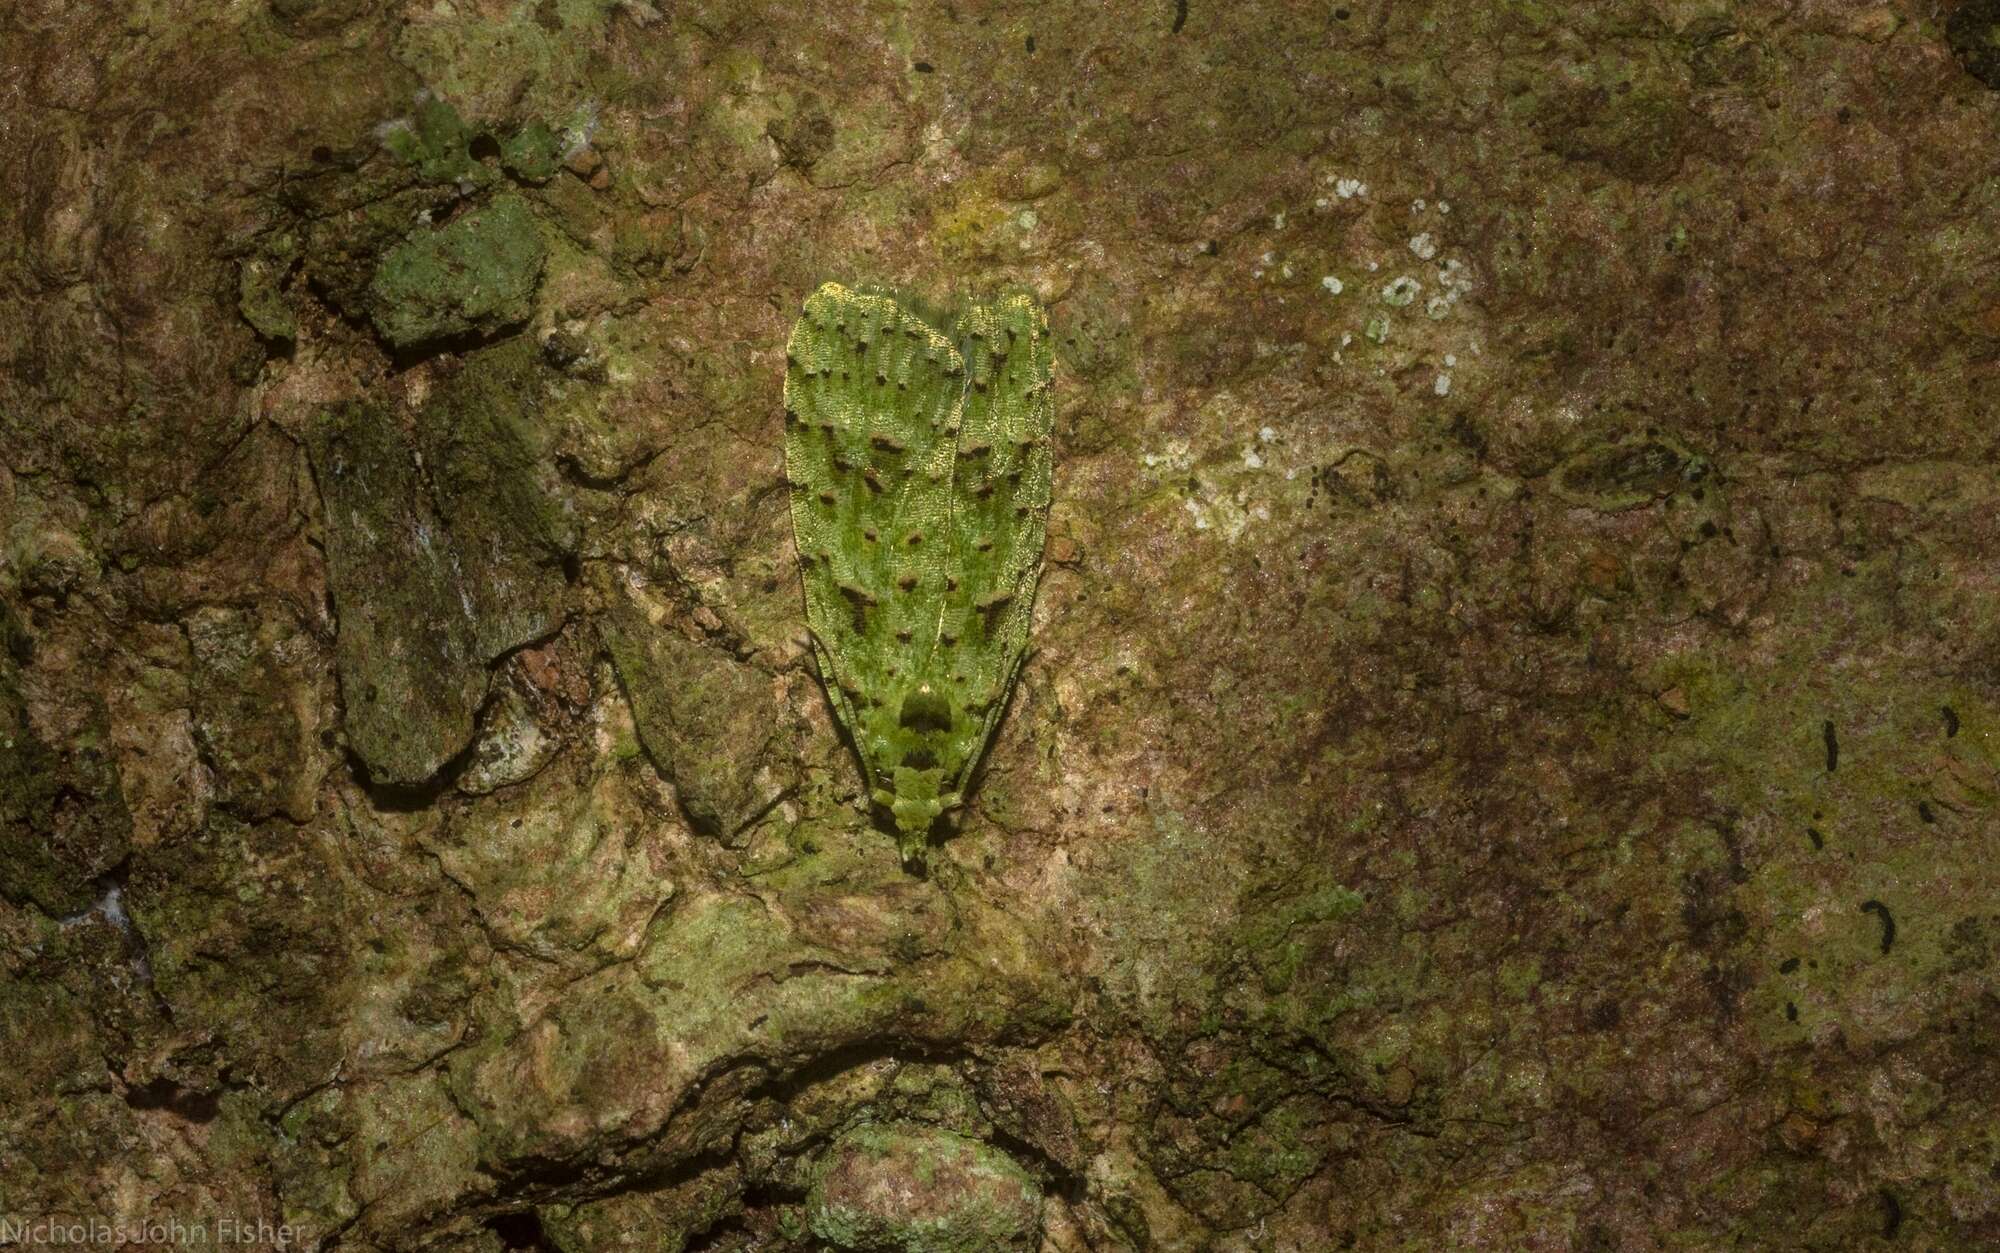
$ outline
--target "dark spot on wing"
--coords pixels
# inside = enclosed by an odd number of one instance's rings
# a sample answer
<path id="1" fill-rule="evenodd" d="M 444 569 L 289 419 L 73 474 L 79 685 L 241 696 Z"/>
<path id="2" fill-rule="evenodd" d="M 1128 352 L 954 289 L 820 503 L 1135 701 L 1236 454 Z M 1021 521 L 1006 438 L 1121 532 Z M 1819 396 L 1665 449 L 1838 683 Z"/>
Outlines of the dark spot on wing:
<path id="1" fill-rule="evenodd" d="M 849 602 L 855 631 L 859 633 L 865 632 L 867 625 L 867 611 L 875 607 L 878 603 L 875 597 L 862 588 L 850 583 L 841 583 L 837 587 L 844 598 Z"/>

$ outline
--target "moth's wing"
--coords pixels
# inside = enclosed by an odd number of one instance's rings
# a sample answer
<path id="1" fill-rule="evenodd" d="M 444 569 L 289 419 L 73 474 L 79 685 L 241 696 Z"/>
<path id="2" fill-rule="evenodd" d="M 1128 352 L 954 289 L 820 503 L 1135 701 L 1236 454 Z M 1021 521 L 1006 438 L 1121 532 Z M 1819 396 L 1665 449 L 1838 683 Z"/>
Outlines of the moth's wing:
<path id="1" fill-rule="evenodd" d="M 832 657 L 815 631 L 812 642 L 816 665 L 836 716 L 850 738 L 859 739 L 860 724 L 856 716 L 853 702 L 840 684 Z M 870 793 L 879 785 L 878 773 L 874 765 L 864 753 L 862 757 L 865 790 Z"/>
<path id="2" fill-rule="evenodd" d="M 948 339 L 888 298 L 828 283 L 809 297 L 789 339 L 785 394 L 787 467 L 793 519 L 811 627 L 837 708 L 862 754 L 871 790 L 883 772 L 884 736 L 892 733 L 899 710 L 888 707 L 892 696 L 909 685 L 914 642 L 935 635 L 946 580 L 953 440 L 964 373 L 963 361 Z"/>
<path id="3" fill-rule="evenodd" d="M 955 726 L 953 782 L 962 787 L 998 722 L 1027 647 L 1052 491 L 1052 352 L 1045 316 L 1033 298 L 1021 293 L 967 311 L 955 328 L 968 376 L 956 450 L 951 495 L 952 572 L 956 585 L 948 588 L 933 669 L 956 696 L 967 716 L 963 729 Z"/>

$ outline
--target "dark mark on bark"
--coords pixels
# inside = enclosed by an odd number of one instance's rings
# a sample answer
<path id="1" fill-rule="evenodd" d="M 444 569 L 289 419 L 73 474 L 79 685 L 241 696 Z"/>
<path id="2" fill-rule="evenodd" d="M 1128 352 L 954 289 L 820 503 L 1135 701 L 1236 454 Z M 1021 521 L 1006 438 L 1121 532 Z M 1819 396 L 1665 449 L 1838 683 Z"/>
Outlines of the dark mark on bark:
<path id="1" fill-rule="evenodd" d="M 1894 1193 L 1885 1188 L 1879 1194 L 1883 1212 L 1882 1236 L 1886 1239 L 1895 1237 L 1899 1232 L 1903 1219 L 1902 1208 Z"/>
<path id="2" fill-rule="evenodd" d="M 1188 0 L 1176 0 L 1175 15 L 1170 34 L 1179 34 L 1186 22 L 1188 14 Z"/>
<path id="3" fill-rule="evenodd" d="M 1888 907 L 1879 900 L 1870 898 L 1859 907 L 1863 912 L 1874 913 L 1879 916 L 1883 931 L 1880 948 L 1881 953 L 1888 954 L 1891 950 L 1896 934 L 1896 926 Z"/>
<path id="4" fill-rule="evenodd" d="M 1814 828 L 1808 826 L 1807 833 L 1815 850 L 1822 850 L 1825 846 L 1825 839 L 1821 832 Z"/>
<path id="5" fill-rule="evenodd" d="M 1826 771 L 1831 773 L 1837 770 L 1839 749 L 1835 728 L 1832 720 L 1824 720 L 1822 729 L 1826 755 Z"/>
<path id="6" fill-rule="evenodd" d="M 1960 725 L 1959 718 L 1954 709 L 1949 705 L 1942 705 L 1941 711 L 1945 724 L 1947 738 L 1955 737 L 1959 730 Z"/>

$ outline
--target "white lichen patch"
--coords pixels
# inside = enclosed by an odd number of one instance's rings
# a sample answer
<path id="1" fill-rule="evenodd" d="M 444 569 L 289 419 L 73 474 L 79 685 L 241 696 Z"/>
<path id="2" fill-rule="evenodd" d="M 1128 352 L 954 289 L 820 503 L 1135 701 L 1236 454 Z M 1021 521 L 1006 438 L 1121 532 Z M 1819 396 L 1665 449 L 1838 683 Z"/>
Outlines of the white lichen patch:
<path id="1" fill-rule="evenodd" d="M 530 706 L 511 683 L 503 687 L 500 697 L 489 710 L 471 762 L 457 784 L 460 790 L 472 795 L 483 795 L 504 787 L 523 782 L 541 770 L 554 756 L 560 744 L 539 725 Z"/>
<path id="2" fill-rule="evenodd" d="M 1442 397 L 1449 396 L 1452 384 L 1452 376 L 1447 372 L 1440 372 L 1436 377 L 1433 388 L 1435 395 Z"/>
<path id="3" fill-rule="evenodd" d="M 1383 303 L 1398 308 L 1407 306 L 1413 302 L 1421 290 L 1421 284 L 1411 275 L 1400 275 L 1381 289 L 1380 297 Z"/>
<path id="4" fill-rule="evenodd" d="M 1211 533 L 1233 542 L 1255 524 L 1272 517 L 1273 493 L 1282 491 L 1281 481 L 1293 477 L 1286 441 L 1276 425 L 1260 421 L 1266 415 L 1260 406 L 1225 390 L 1211 398 L 1199 415 L 1203 430 L 1236 433 L 1225 441 L 1192 449 L 1184 438 L 1171 440 L 1161 449 L 1142 454 L 1142 459 L 1169 494 L 1164 497 L 1195 532 Z"/>
<path id="5" fill-rule="evenodd" d="M 1336 196 L 1344 200 L 1367 196 L 1368 186 L 1359 180 L 1351 178 L 1340 178 L 1335 185 Z"/>
<path id="6" fill-rule="evenodd" d="M 586 100 L 578 106 L 557 133 L 560 159 L 566 162 L 575 161 L 582 152 L 590 146 L 600 125 L 599 106 L 595 100 Z"/>
<path id="7" fill-rule="evenodd" d="M 1344 284 L 1337 276 L 1331 275 L 1322 276 L 1320 284 L 1330 295 L 1339 296 L 1344 289 Z"/>
<path id="8" fill-rule="evenodd" d="M 373 135 L 384 148 L 393 150 L 392 141 L 400 135 L 414 132 L 414 124 L 409 117 L 397 117 L 381 123 L 374 128 Z"/>
<path id="9" fill-rule="evenodd" d="M 1189 516 L 1194 530 L 1198 532 L 1214 532 L 1224 539 L 1233 542 L 1239 540 L 1253 523 L 1270 520 L 1270 508 L 1262 502 L 1251 503 L 1248 490 L 1240 488 L 1235 491 L 1200 497 L 1190 496 L 1182 504 Z"/>
<path id="10" fill-rule="evenodd" d="M 1473 284 L 1469 271 L 1461 260 L 1452 257 L 1440 265 L 1437 280 L 1440 289 L 1426 303 L 1425 309 L 1428 316 L 1434 320 L 1445 318 L 1457 303 L 1472 290 Z"/>
<path id="11" fill-rule="evenodd" d="M 115 882 L 109 882 L 96 901 L 73 913 L 64 915 L 57 920 L 59 926 L 65 929 L 77 926 L 99 916 L 122 931 L 130 931 L 131 923 L 122 902 L 122 888 Z"/>
<path id="12" fill-rule="evenodd" d="M 1175 438 L 1168 440 L 1158 452 L 1144 452 L 1139 459 L 1146 468 L 1168 474 L 1175 474 L 1187 471 L 1194 463 L 1193 451 L 1187 439 Z"/>
<path id="13" fill-rule="evenodd" d="M 1365 338 L 1378 345 L 1385 343 L 1390 333 L 1390 320 L 1386 315 L 1376 314 L 1369 319 L 1364 328 L 1363 333 Z"/>
<path id="14" fill-rule="evenodd" d="M 1421 232 L 1410 239 L 1407 245 L 1412 254 L 1422 260 L 1428 261 L 1436 257 L 1439 249 L 1436 239 L 1430 232 Z"/>

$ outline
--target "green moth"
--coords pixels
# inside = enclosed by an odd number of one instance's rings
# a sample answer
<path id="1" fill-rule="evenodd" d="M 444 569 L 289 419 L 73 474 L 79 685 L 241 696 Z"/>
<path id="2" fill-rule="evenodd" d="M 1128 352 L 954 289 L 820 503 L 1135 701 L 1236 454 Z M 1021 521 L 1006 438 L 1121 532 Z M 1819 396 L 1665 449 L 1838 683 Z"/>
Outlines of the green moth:
<path id="1" fill-rule="evenodd" d="M 1031 297 L 1018 293 L 930 320 L 891 297 L 827 283 L 809 297 L 788 341 L 785 393 L 787 466 L 793 521 L 816 655 L 832 705 L 858 748 L 870 800 L 891 815 L 905 859 L 922 860 L 934 823 L 961 803 L 974 768 L 994 733 L 1026 651 L 1052 488 L 1052 357 L 1045 314 Z"/>

